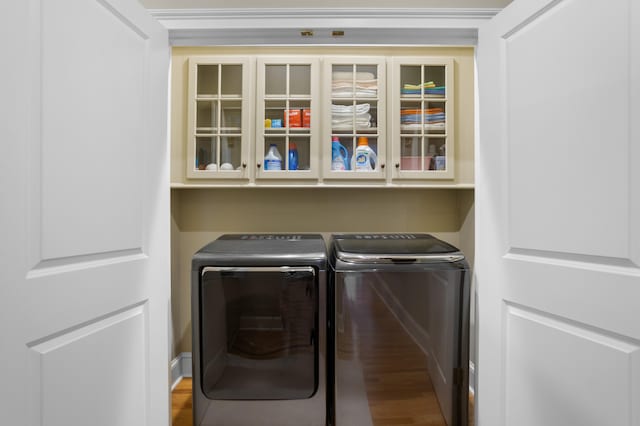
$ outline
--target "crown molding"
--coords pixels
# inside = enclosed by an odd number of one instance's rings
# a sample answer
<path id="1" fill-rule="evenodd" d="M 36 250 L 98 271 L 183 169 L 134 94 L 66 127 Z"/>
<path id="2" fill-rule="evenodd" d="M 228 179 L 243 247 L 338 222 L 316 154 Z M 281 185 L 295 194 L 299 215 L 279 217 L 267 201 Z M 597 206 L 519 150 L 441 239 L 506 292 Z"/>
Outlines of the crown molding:
<path id="1" fill-rule="evenodd" d="M 222 8 L 218 9 L 149 9 L 150 13 L 169 30 L 170 44 L 183 46 L 218 45 L 408 45 L 475 45 L 477 38 L 477 29 L 482 23 L 496 15 L 501 9 L 492 8 L 424 8 L 420 9 L 396 8 L 368 8 L 364 9 L 344 8 L 335 9 L 321 8 L 246 8 L 240 9 Z M 300 30 L 312 30 L 314 37 L 301 37 Z M 331 36 L 333 30 L 343 30 L 345 35 L 339 38 Z"/>

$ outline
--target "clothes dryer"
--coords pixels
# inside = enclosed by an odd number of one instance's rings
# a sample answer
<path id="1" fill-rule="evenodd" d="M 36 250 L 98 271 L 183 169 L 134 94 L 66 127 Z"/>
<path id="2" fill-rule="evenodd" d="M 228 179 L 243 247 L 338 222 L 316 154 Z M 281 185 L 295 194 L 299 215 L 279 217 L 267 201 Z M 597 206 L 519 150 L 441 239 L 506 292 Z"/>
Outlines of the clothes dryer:
<path id="1" fill-rule="evenodd" d="M 326 246 L 321 235 L 277 235 L 273 234 L 235 235 L 224 235 L 193 255 L 192 266 L 193 389 L 194 426 L 247 426 L 251 425 L 282 426 L 324 426 L 326 422 L 326 296 Z"/>

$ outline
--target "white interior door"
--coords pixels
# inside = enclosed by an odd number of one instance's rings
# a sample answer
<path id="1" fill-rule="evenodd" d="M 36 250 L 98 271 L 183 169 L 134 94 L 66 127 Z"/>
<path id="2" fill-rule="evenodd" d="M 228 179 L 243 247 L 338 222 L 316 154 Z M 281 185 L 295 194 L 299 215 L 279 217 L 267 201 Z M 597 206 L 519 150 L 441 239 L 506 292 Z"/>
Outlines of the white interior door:
<path id="1" fill-rule="evenodd" d="M 480 30 L 478 56 L 480 108 L 476 204 L 477 230 L 476 268 L 479 332 L 477 418 L 479 426 L 640 425 L 640 166 L 640 4 L 634 0 L 588 1 L 568 0 L 516 0 Z"/>
<path id="2" fill-rule="evenodd" d="M 167 107 L 169 52 L 166 31 L 150 18 L 140 4 L 133 0 L 15 0 L 2 2 L 2 77 L 0 81 L 0 167 L 2 196 L 0 312 L 1 348 L 0 424 L 6 425 L 89 426 L 114 426 L 169 425 L 168 343 L 169 305 L 169 187 L 167 130 Z"/>

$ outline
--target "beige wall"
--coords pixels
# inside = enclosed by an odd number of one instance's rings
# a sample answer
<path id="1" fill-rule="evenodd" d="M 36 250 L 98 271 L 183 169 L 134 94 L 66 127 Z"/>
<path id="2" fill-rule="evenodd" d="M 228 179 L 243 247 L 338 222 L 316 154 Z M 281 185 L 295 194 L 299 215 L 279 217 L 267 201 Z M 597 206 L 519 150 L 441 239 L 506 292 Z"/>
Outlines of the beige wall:
<path id="1" fill-rule="evenodd" d="M 190 189 L 172 190 L 172 207 L 173 221 L 172 244 L 174 257 L 172 261 L 172 306 L 174 342 L 174 354 L 191 351 L 190 267 L 192 255 L 203 246 L 224 233 L 253 233 L 280 232 L 321 233 L 327 238 L 332 232 L 428 232 L 461 248 L 473 263 L 473 190 L 387 189 L 356 189 L 340 188 L 280 189 L 254 188 L 250 189 Z"/>
<path id="2" fill-rule="evenodd" d="M 385 188 L 244 188 L 172 189 L 172 297 L 173 355 L 191 351 L 190 269 L 192 253 L 223 233 L 316 232 L 328 237 L 332 232 L 429 232 L 461 248 L 473 263 L 474 207 L 473 190 L 453 189 Z M 350 52 L 374 55 L 418 55 L 454 56 L 456 61 L 456 147 L 460 161 L 457 167 L 458 183 L 473 183 L 473 71 L 473 48 L 287 48 L 285 53 L 330 54 Z M 185 182 L 186 57 L 192 54 L 257 54 L 285 52 L 276 48 L 174 48 L 172 60 L 172 182 Z"/>

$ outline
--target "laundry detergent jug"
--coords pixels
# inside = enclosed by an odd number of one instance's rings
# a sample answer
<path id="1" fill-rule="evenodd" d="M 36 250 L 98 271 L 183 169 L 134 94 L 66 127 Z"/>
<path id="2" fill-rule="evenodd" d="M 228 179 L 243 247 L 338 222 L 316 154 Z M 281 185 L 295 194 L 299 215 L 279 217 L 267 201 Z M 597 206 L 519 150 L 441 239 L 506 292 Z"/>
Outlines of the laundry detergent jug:
<path id="1" fill-rule="evenodd" d="M 352 166 L 355 171 L 372 171 L 376 169 L 377 156 L 374 150 L 368 146 L 368 137 L 359 137 L 357 145 L 352 161 Z"/>
<path id="2" fill-rule="evenodd" d="M 335 135 L 332 139 L 332 157 L 331 170 L 349 170 L 349 157 L 348 150 L 340 142 L 339 138 Z"/>

